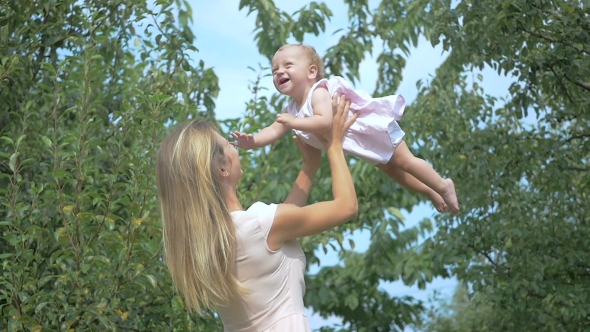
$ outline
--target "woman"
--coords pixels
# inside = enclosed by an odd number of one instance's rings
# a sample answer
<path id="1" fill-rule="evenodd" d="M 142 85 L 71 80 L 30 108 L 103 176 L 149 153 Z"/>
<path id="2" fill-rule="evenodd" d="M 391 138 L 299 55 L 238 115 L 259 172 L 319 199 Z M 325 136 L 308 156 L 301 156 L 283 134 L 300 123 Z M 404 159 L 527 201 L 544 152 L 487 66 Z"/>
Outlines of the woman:
<path id="1" fill-rule="evenodd" d="M 239 201 L 236 188 L 242 174 L 237 150 L 210 125 L 204 122 L 194 121 L 179 127 L 163 141 L 158 154 L 157 167 L 157 184 L 163 222 L 165 257 L 173 281 L 184 297 L 188 308 L 198 312 L 203 308 L 216 307 L 226 331 L 311 331 L 303 306 L 305 257 L 297 239 L 324 231 L 347 222 L 357 215 L 358 205 L 352 179 L 345 160 L 342 147 L 343 134 L 357 118 L 346 119 L 350 104 L 343 97 L 339 103 L 333 98 L 334 122 L 332 129 L 319 137 L 326 149 L 332 173 L 333 200 L 305 206 L 314 177 L 320 165 L 322 155 L 319 151 L 296 140 L 305 162 L 290 193 L 283 204 L 265 204 L 258 201 L 245 211 Z"/>

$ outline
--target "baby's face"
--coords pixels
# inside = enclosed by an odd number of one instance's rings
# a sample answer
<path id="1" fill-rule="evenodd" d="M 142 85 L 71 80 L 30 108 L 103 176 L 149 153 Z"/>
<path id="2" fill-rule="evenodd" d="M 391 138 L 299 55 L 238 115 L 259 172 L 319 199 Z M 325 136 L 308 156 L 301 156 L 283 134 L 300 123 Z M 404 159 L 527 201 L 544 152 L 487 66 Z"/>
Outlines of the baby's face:
<path id="1" fill-rule="evenodd" d="M 302 87 L 304 88 L 308 81 L 308 75 L 310 66 L 307 58 L 302 48 L 294 46 L 290 46 L 278 51 L 274 56 L 272 60 L 272 66 L 273 82 L 276 89 L 281 93 L 290 96 L 292 96 L 300 91 Z"/>

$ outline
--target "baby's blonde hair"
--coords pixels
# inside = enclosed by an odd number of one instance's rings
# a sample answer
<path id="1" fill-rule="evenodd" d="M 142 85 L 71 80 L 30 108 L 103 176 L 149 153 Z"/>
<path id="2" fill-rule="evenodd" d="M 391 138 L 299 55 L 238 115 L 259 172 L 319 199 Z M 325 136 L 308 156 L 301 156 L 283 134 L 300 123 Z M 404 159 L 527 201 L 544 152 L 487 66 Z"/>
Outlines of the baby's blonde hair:
<path id="1" fill-rule="evenodd" d="M 325 76 L 325 69 L 322 58 L 320 56 L 317 52 L 314 47 L 308 45 L 300 44 L 286 44 L 278 49 L 277 52 L 285 49 L 289 47 L 298 47 L 302 48 L 308 59 L 310 65 L 315 65 L 318 70 L 316 77 L 316 81 L 322 80 Z"/>
<path id="2" fill-rule="evenodd" d="M 177 288 L 184 297 L 188 308 L 198 313 L 204 308 L 229 304 L 231 297 L 247 292 L 234 275 L 234 269 L 236 254 L 236 243 L 235 228 L 221 188 L 219 171 L 226 160 L 223 146 L 218 142 L 215 128 L 208 122 L 195 120 L 177 127 L 172 134 L 165 138 L 158 152 L 156 172 L 157 178 L 158 195 L 163 225 L 163 239 L 165 259 L 173 281 Z"/>

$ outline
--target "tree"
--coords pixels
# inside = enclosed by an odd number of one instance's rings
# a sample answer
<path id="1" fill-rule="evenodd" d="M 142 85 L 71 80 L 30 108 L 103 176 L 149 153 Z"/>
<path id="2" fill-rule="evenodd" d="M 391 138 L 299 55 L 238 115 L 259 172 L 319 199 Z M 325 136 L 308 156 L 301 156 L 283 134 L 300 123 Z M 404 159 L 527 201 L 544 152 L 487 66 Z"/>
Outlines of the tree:
<path id="1" fill-rule="evenodd" d="M 437 218 L 437 233 L 415 250 L 404 250 L 408 238 L 392 234 L 399 220 L 382 222 L 393 215 L 383 214 L 388 206 L 411 208 L 408 194 L 392 195 L 393 187 L 381 187 L 378 175 L 361 163 L 351 165 L 359 191 L 361 218 L 345 227 L 372 229 L 373 237 L 370 249 L 362 255 L 342 254 L 344 267 L 326 268 L 316 276 L 310 276 L 310 287 L 326 290 L 323 294 L 311 293 L 306 300 L 320 313 L 340 315 L 353 328 L 362 329 L 363 322 L 373 322 L 384 330 L 403 326 L 393 321 L 395 309 L 382 314 L 393 324 L 385 326 L 380 318 L 366 319 L 366 308 L 379 308 L 378 296 L 372 293 L 369 301 L 362 300 L 375 286 L 374 280 L 394 280 L 401 277 L 407 283 L 427 283 L 433 275 L 453 275 L 468 285 L 475 305 L 485 300 L 503 324 L 490 324 L 490 329 L 509 330 L 578 331 L 588 325 L 587 295 L 589 290 L 588 213 L 585 201 L 588 196 L 589 124 L 588 113 L 590 82 L 588 6 L 579 1 L 470 1 L 424 0 L 397 2 L 383 1 L 371 12 L 366 1 L 347 1 L 351 24 L 335 46 L 328 48 L 325 58 L 328 73 L 358 78 L 358 65 L 376 41 L 382 41 L 384 50 L 378 57 L 380 75 L 375 95 L 394 93 L 400 81 L 405 59 L 421 34 L 435 45 L 442 42 L 448 56 L 430 82 L 417 82 L 420 93 L 404 120 L 411 124 L 407 129 L 409 141 L 418 147 L 417 153 L 457 180 L 463 211 L 456 219 L 445 214 Z M 321 16 L 329 17 L 329 10 L 315 2 L 290 16 L 266 1 L 242 1 L 239 5 L 257 14 L 256 38 L 261 53 L 269 58 L 277 46 L 287 41 L 304 42 L 304 34 L 322 32 Z M 486 94 L 480 86 L 483 68 L 493 68 L 500 75 L 511 75 L 515 81 L 509 88 L 509 96 L 500 100 Z M 345 268 L 358 271 L 350 277 Z M 386 189 L 375 194 L 375 188 Z"/>
<path id="2" fill-rule="evenodd" d="M 587 109 L 590 82 L 588 7 L 578 1 L 459 1 L 441 0 L 383 1 L 371 10 L 366 0 L 346 0 L 351 24 L 324 56 L 328 74 L 359 79 L 359 64 L 378 41 L 384 45 L 378 57 L 379 75 L 375 95 L 396 93 L 406 61 L 420 36 L 445 47 L 447 57 L 430 82 L 418 82 L 419 94 L 402 123 L 414 152 L 456 180 L 463 211 L 457 218 L 445 214 L 436 218 L 437 232 L 418 247 L 415 241 L 434 226 L 426 219 L 418 227 L 402 230 L 401 208 L 409 210 L 424 198 L 404 190 L 367 163 L 350 160 L 360 204 L 359 218 L 332 231 L 301 240 L 310 265 L 319 262 L 313 251 L 319 246 L 339 246 L 342 263 L 307 276 L 306 303 L 322 315 L 337 315 L 343 319 L 341 331 L 394 331 L 418 323 L 426 308 L 410 297 L 396 298 L 378 288 L 382 282 L 400 280 L 423 288 L 435 276 L 455 276 L 469 287 L 470 305 L 492 311 L 504 325 L 486 323 L 490 330 L 578 331 L 588 325 L 588 210 L 584 203 L 589 193 L 588 168 L 589 135 Z M 161 233 L 154 184 L 154 152 L 169 125 L 197 116 L 215 121 L 214 100 L 219 89 L 214 71 L 195 60 L 194 33 L 190 31 L 191 9 L 186 2 L 161 0 L 151 10 L 146 2 L 64 1 L 45 3 L 9 1 L 0 5 L 0 99 L 4 101 L 0 118 L 0 192 L 4 198 L 1 208 L 0 326 L 9 330 L 46 329 L 217 330 L 221 325 L 212 311 L 201 317 L 188 317 L 160 259 Z M 241 0 L 238 7 L 257 17 L 255 41 L 261 53 L 269 58 L 286 41 L 302 42 L 310 34 L 326 33 L 324 23 L 333 14 L 325 4 L 312 2 L 291 15 L 277 8 L 271 0 Z M 245 206 L 257 200 L 278 202 L 286 196 L 301 158 L 288 136 L 269 147 L 243 156 L 244 175 L 239 192 Z M 255 79 L 245 117 L 218 123 L 226 135 L 229 128 L 255 132 L 272 121 L 286 99 L 263 91 Z M 487 95 L 479 85 L 479 71 L 487 66 L 516 78 L 503 101 Z M 372 233 L 370 249 L 361 254 L 343 249 L 345 235 L 360 228 Z M 330 180 L 325 162 L 309 201 L 328 199 Z M 537 115 L 535 124 L 525 123 L 528 113 Z"/>
<path id="3" fill-rule="evenodd" d="M 422 289 L 434 276 L 430 263 L 415 253 L 413 248 L 421 232 L 432 230 L 430 219 L 422 221 L 418 227 L 403 230 L 402 208 L 410 210 L 424 198 L 404 190 L 371 165 L 351 160 L 351 168 L 359 200 L 359 218 L 332 231 L 301 240 L 309 265 L 319 262 L 313 252 L 319 245 L 338 247 L 342 261 L 341 266 L 325 267 L 316 275 L 308 275 L 306 279 L 307 291 L 305 302 L 324 318 L 333 314 L 342 318 L 344 326 L 336 327 L 342 331 L 392 331 L 401 330 L 419 320 L 424 308 L 420 302 L 410 297 L 394 297 L 380 288 L 381 283 L 402 280 L 408 284 L 418 283 Z M 328 49 L 325 59 L 327 74 L 344 76 L 355 82 L 359 77 L 359 66 L 377 38 L 387 38 L 389 43 L 383 55 L 379 57 L 381 80 L 376 94 L 385 94 L 395 90 L 401 81 L 401 71 L 405 64 L 402 56 L 389 57 L 398 47 L 407 50 L 416 45 L 420 29 L 411 29 L 411 24 L 393 20 L 397 6 L 384 1 L 377 14 L 371 13 L 366 1 L 347 1 L 351 26 L 342 35 L 338 43 Z M 307 35 L 325 33 L 325 21 L 333 14 L 326 5 L 312 2 L 291 15 L 277 8 L 272 1 L 241 0 L 240 8 L 256 15 L 255 37 L 260 53 L 270 59 L 276 50 L 288 41 L 301 43 Z M 254 184 L 262 190 L 243 195 L 245 206 L 257 200 L 272 201 L 285 197 L 291 185 L 283 179 L 294 179 L 300 159 L 296 148 L 288 136 L 269 147 L 245 155 L 245 164 L 250 164 L 262 169 L 262 174 L 244 169 L 243 187 L 238 191 L 244 193 Z M 226 126 L 254 133 L 273 122 L 276 115 L 284 105 L 285 98 L 276 93 L 270 94 L 260 90 L 255 80 L 252 84 L 253 97 L 243 119 L 227 120 Z M 373 235 L 369 249 L 361 254 L 345 250 L 343 245 L 345 236 L 359 229 L 369 230 Z M 326 163 L 319 174 L 309 202 L 330 199 L 330 179 L 326 175 L 329 170 Z M 410 18 L 418 23 L 423 21 L 416 11 Z M 392 29 L 401 33 L 394 35 L 390 33 Z"/>
<path id="4" fill-rule="evenodd" d="M 0 282 L 1 327 L 10 330 L 124 329 L 137 330 L 205 330 L 220 329 L 220 324 L 212 312 L 204 312 L 204 317 L 188 317 L 182 299 L 175 293 L 161 259 L 161 233 L 153 178 L 154 152 L 169 125 L 197 116 L 214 120 L 214 99 L 218 91 L 217 78 L 212 70 L 191 60 L 195 50 L 190 24 L 191 8 L 185 1 L 160 1 L 154 9 L 145 2 L 63 1 L 44 4 L 12 1 L 2 4 L 0 94 L 4 102 L 0 114 L 0 182 L 3 204 L 0 209 L 2 264 Z M 256 182 L 260 191 L 246 194 L 245 201 L 261 200 L 278 201 L 285 196 L 291 174 L 280 171 L 276 165 L 301 162 L 294 146 L 283 140 L 271 148 L 246 159 L 243 190 Z M 377 289 L 379 278 L 369 265 L 359 260 L 371 278 L 370 284 L 355 286 L 356 278 L 344 282 L 364 293 L 348 297 L 336 310 L 339 314 L 343 304 L 349 313 L 380 295 L 384 304 L 392 304 L 412 313 L 421 308 L 408 299 L 393 300 Z M 388 215 L 382 210 L 365 209 L 366 227 L 377 229 L 382 236 L 391 227 L 398 228 L 399 215 L 393 208 Z M 278 107 L 281 98 L 260 96 L 252 100 L 248 109 L 267 122 Z M 304 240 L 303 245 L 311 254 L 319 242 L 325 245 L 333 238 L 343 241 L 343 233 L 358 226 L 348 225 L 331 233 Z M 316 10 L 328 11 L 326 6 L 313 5 L 301 12 L 299 26 L 306 26 L 306 16 L 321 25 L 326 16 L 317 16 Z M 329 177 L 320 181 L 314 199 L 323 199 L 329 192 Z M 376 183 L 380 178 L 371 175 L 365 179 L 366 166 L 359 165 L 354 176 Z M 346 314 L 351 322 L 366 322 L 366 312 L 361 316 Z M 406 240 L 399 241 L 401 252 L 416 232 L 405 232 Z M 393 184 L 382 186 L 380 195 L 387 195 Z M 415 196 L 408 196 L 406 207 L 418 201 Z M 369 200 L 365 206 L 382 206 Z M 367 191 L 364 196 L 375 195 L 374 191 Z M 398 322 L 412 321 L 405 317 Z"/>
<path id="5" fill-rule="evenodd" d="M 2 259 L 0 303 L 2 314 L 1 326 L 9 330 L 108 329 L 155 330 L 221 329 L 212 312 L 204 312 L 204 317 L 189 317 L 173 288 L 161 259 L 161 232 L 153 178 L 155 151 L 168 126 L 196 116 L 214 121 L 214 99 L 219 89 L 213 70 L 190 59 L 195 56 L 194 36 L 190 29 L 191 7 L 183 1 L 159 1 L 154 9 L 144 3 L 93 1 L 61 1 L 52 3 L 14 2 L 2 3 L 0 95 L 4 103 L 0 114 L 1 192 L 6 199 L 0 210 Z M 328 233 L 301 240 L 311 263 L 318 262 L 313 253 L 319 243 L 326 247 L 333 238 L 342 246 L 345 233 L 360 228 L 371 229 L 379 239 L 366 254 L 345 253 L 346 269 L 326 269 L 318 276 L 309 276 L 310 291 L 307 301 L 323 314 L 335 313 L 344 317 L 349 326 L 392 330 L 414 321 L 423 307 L 410 298 L 394 299 L 377 287 L 382 280 L 396 280 L 401 274 L 387 271 L 396 265 L 378 256 L 387 245 L 392 258 L 402 257 L 419 234 L 416 229 L 400 231 L 401 216 L 395 207 L 384 211 L 383 206 L 411 207 L 421 199 L 407 192 L 395 191 L 398 187 L 364 163 L 356 163 L 353 171 L 356 179 L 380 190 L 359 189 L 364 209 L 358 221 Z M 289 167 L 286 173 L 281 166 L 301 163 L 295 146 L 286 138 L 269 148 L 253 153 L 243 161 L 245 175 L 241 190 L 245 204 L 258 200 L 279 201 L 285 197 L 297 167 Z M 257 12 L 266 32 L 277 31 L 277 37 L 260 39 L 268 55 L 292 30 L 299 39 L 306 33 L 319 33 L 330 14 L 326 5 L 313 3 L 298 12 L 297 19 L 280 12 L 271 4 L 248 7 Z M 220 124 L 222 130 L 240 125 L 252 132 L 271 120 L 284 98 L 263 96 L 254 83 L 254 97 L 247 109 L 258 122 L 230 120 Z M 364 53 L 358 47 L 372 42 L 352 34 L 337 47 L 347 48 L 343 54 L 334 49 L 330 70 L 354 78 Z M 329 196 L 330 180 L 326 163 L 311 200 L 325 199 Z M 433 275 L 405 267 L 404 279 L 424 285 Z M 371 320 L 373 309 L 380 309 L 379 320 Z M 336 300 L 327 306 L 325 294 Z"/>
<path id="6" fill-rule="evenodd" d="M 587 206 L 581 199 L 588 196 L 588 150 L 590 134 L 587 110 L 590 100 L 588 79 L 590 61 L 588 43 L 590 39 L 589 8 L 580 2 L 551 1 L 461 2 L 452 8 L 450 1 L 433 1 L 430 11 L 436 18 L 432 33 L 451 52 L 429 86 L 423 88 L 416 103 L 419 110 L 415 115 L 426 117 L 434 108 L 446 111 L 435 123 L 423 121 L 425 149 L 430 151 L 436 144 L 445 155 L 441 160 L 442 168 L 453 170 L 463 189 L 472 188 L 463 200 L 469 211 L 455 220 L 441 219 L 438 233 L 425 246 L 424 252 L 437 262 L 446 262 L 453 274 L 466 283 L 490 305 L 495 315 L 508 325 L 491 325 L 489 330 L 550 331 L 582 331 L 588 326 L 587 296 L 589 289 L 590 258 L 584 248 L 588 245 L 589 217 Z M 515 76 L 515 82 L 509 87 L 510 95 L 500 106 L 498 101 L 486 96 L 476 81 L 467 83 L 463 70 L 474 71 L 485 66 L 493 67 L 501 74 Z M 523 117 L 533 112 L 536 117 L 531 125 L 522 121 Z"/>
<path id="7" fill-rule="evenodd" d="M 436 294 L 430 308 L 426 313 L 427 319 L 416 327 L 416 331 L 433 332 L 456 332 L 485 331 L 511 331 L 511 322 L 505 320 L 504 315 L 497 315 L 495 311 L 487 300 L 484 293 L 472 294 L 468 286 L 464 284 L 460 284 L 450 302 L 442 299 L 438 299 Z"/>
<path id="8" fill-rule="evenodd" d="M 182 300 L 173 290 L 167 270 L 161 261 L 161 232 L 154 181 L 154 156 L 169 121 L 183 121 L 196 115 L 213 119 L 214 99 L 218 91 L 217 79 L 212 70 L 189 59 L 187 52 L 195 49 L 189 23 L 192 16 L 190 6 L 184 1 L 158 1 L 158 7 L 150 9 L 146 1 L 26 1 L 9 1 L 0 3 L 0 100 L 0 193 L 2 197 L 0 217 L 0 330 L 16 331 L 75 330 L 192 330 L 209 331 L 222 326 L 210 311 L 202 317 L 188 317 Z"/>

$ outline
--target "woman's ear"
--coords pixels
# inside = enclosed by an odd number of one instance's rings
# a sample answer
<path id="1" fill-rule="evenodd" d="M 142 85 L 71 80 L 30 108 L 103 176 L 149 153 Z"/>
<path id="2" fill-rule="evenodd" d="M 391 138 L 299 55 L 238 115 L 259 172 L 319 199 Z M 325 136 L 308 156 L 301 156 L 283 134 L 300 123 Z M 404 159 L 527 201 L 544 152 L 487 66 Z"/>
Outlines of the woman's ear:
<path id="1" fill-rule="evenodd" d="M 310 65 L 308 71 L 308 79 L 316 79 L 318 72 L 318 67 L 315 65 Z"/>
<path id="2" fill-rule="evenodd" d="M 223 177 L 228 177 L 229 175 L 229 173 L 223 166 L 220 170 L 220 176 Z"/>

